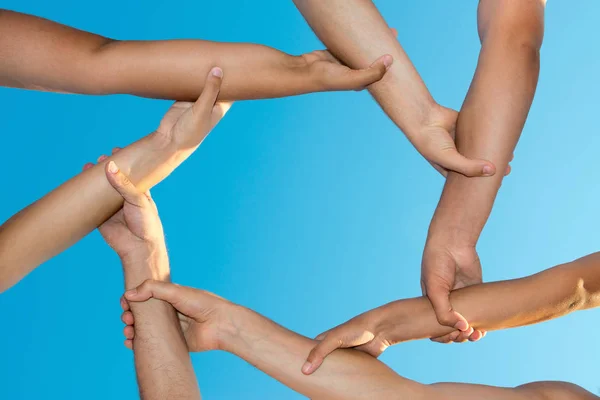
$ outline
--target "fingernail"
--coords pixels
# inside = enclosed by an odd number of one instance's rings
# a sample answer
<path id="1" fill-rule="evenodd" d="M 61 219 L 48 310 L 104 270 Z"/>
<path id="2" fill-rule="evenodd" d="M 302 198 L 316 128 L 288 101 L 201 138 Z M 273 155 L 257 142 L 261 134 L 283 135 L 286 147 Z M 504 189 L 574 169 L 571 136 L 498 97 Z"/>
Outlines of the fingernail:
<path id="1" fill-rule="evenodd" d="M 493 168 L 491 166 L 487 165 L 486 164 L 483 168 L 483 174 L 487 176 L 492 175 L 493 173 Z"/>
<path id="2" fill-rule="evenodd" d="M 306 374 L 308 374 L 309 373 L 312 366 L 312 365 L 309 361 L 305 362 L 302 368 L 302 372 Z"/>
<path id="3" fill-rule="evenodd" d="M 393 57 L 390 55 L 385 55 L 383 59 L 383 63 L 386 68 L 387 71 L 391 66 L 393 62 Z"/>
<path id="4" fill-rule="evenodd" d="M 462 321 L 458 321 L 455 325 L 454 328 L 462 332 L 466 331 L 468 329 L 468 325 L 466 322 Z"/>
<path id="5" fill-rule="evenodd" d="M 134 296 L 137 294 L 137 290 L 136 289 L 132 289 L 125 292 L 125 294 L 126 298 L 128 295 L 129 297 Z"/>
<path id="6" fill-rule="evenodd" d="M 110 161 L 108 165 L 108 171 L 113 174 L 116 174 L 118 172 L 118 168 L 114 162 L 112 161 Z"/>
<path id="7" fill-rule="evenodd" d="M 213 67 L 215 68 L 212 68 L 211 73 L 213 76 L 221 78 L 223 76 L 223 72 L 221 68 L 217 67 Z"/>

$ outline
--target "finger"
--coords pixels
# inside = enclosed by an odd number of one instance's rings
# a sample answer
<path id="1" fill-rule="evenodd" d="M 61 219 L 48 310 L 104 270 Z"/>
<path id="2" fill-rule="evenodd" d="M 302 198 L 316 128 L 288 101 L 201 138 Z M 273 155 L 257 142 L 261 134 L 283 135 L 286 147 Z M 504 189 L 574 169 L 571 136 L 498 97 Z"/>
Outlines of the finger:
<path id="1" fill-rule="evenodd" d="M 391 66 L 393 62 L 393 57 L 390 55 L 384 55 L 378 59 L 366 69 L 355 70 L 351 70 L 345 75 L 343 75 L 343 80 L 339 85 L 339 89 L 345 90 L 365 88 L 371 84 L 381 80 L 387 71 Z"/>
<path id="2" fill-rule="evenodd" d="M 512 169 L 513 168 L 509 165 L 508 165 L 505 171 L 505 176 L 507 176 L 511 173 Z"/>
<path id="3" fill-rule="evenodd" d="M 454 331 L 450 333 L 440 337 L 430 339 L 431 341 L 443 344 L 447 344 L 452 343 L 457 339 L 461 332 L 459 331 Z"/>
<path id="4" fill-rule="evenodd" d="M 130 311 L 125 311 L 121 316 L 121 321 L 126 325 L 130 326 L 134 325 L 134 317 L 132 312 Z"/>
<path id="5" fill-rule="evenodd" d="M 123 331 L 124 335 L 126 339 L 130 340 L 134 339 L 134 336 L 135 334 L 133 326 L 126 326 Z"/>
<path id="6" fill-rule="evenodd" d="M 461 332 L 460 333 L 456 339 L 453 341 L 456 343 L 463 343 L 468 341 L 470 336 L 474 333 L 474 330 L 471 326 L 467 331 Z"/>
<path id="7" fill-rule="evenodd" d="M 126 202 L 139 207 L 147 206 L 147 199 L 145 195 L 137 189 L 133 183 L 129 179 L 117 166 L 114 161 L 110 161 L 106 167 L 106 172 L 107 178 L 113 187 L 123 198 Z"/>
<path id="8" fill-rule="evenodd" d="M 335 350 L 341 347 L 342 344 L 340 340 L 334 338 L 334 335 L 328 335 L 330 339 L 326 339 L 318 343 L 311 351 L 308 356 L 306 361 L 302 367 L 302 371 L 305 375 L 309 375 L 318 369 L 323 362 L 325 357 Z"/>
<path id="9" fill-rule="evenodd" d="M 465 157 L 458 152 L 456 148 L 449 148 L 451 149 L 442 150 L 438 155 L 434 155 L 433 161 L 448 170 L 457 172 L 468 177 L 487 177 L 495 175 L 496 170 L 495 166 L 491 162 L 483 160 L 474 160 Z"/>
<path id="10" fill-rule="evenodd" d="M 135 289 L 130 290 L 125 293 L 125 298 L 129 301 L 142 302 L 152 298 L 160 299 L 169 303 L 180 312 L 187 315 L 193 315 L 193 306 L 188 300 L 194 296 L 195 289 L 180 286 L 175 284 L 164 282 L 151 280 L 147 280 Z"/>
<path id="11" fill-rule="evenodd" d="M 427 295 L 434 309 L 438 322 L 442 325 L 452 327 L 462 332 L 469 330 L 469 325 L 466 319 L 459 313 L 453 309 L 450 300 L 450 289 L 441 285 L 427 285 L 427 290 L 426 288 Z"/>
<path id="12" fill-rule="evenodd" d="M 315 337 L 315 340 L 321 341 L 325 339 L 329 331 L 330 330 L 326 331 L 322 333 Z"/>
<path id="13" fill-rule="evenodd" d="M 97 163 L 101 163 L 102 162 L 108 158 L 106 155 L 101 155 L 101 156 L 97 158 Z"/>
<path id="14" fill-rule="evenodd" d="M 120 304 L 123 311 L 129 311 L 130 309 L 129 305 L 124 296 L 121 296 L 120 299 Z"/>
<path id="15" fill-rule="evenodd" d="M 233 102 L 219 101 L 213 107 L 213 109 L 211 115 L 211 127 L 213 127 L 222 119 L 232 106 Z"/>
<path id="16" fill-rule="evenodd" d="M 112 153 L 113 155 L 115 154 L 122 149 L 119 147 L 115 147 L 112 149 Z"/>
<path id="17" fill-rule="evenodd" d="M 210 71 L 206 79 L 203 91 L 197 101 L 192 106 L 192 112 L 195 118 L 198 123 L 210 116 L 210 114 L 217 100 L 220 90 L 223 78 L 223 73 L 222 69 L 218 67 L 214 67 Z"/>
<path id="18" fill-rule="evenodd" d="M 84 171 L 93 167 L 95 165 L 92 163 L 86 163 L 83 167 L 83 171 Z"/>
<path id="19" fill-rule="evenodd" d="M 126 347 L 131 350 L 133 350 L 133 341 L 128 339 L 124 341 L 124 343 L 125 347 Z"/>
<path id="20" fill-rule="evenodd" d="M 471 336 L 467 339 L 472 342 L 476 342 L 482 339 L 484 335 L 483 336 L 483 332 L 479 330 L 475 330 Z"/>

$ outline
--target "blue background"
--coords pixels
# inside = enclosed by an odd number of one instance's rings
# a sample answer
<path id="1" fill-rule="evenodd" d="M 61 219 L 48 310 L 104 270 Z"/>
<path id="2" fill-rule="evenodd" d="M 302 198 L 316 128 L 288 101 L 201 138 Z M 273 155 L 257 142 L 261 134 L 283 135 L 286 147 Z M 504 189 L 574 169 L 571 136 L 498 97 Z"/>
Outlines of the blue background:
<path id="1" fill-rule="evenodd" d="M 398 298 L 418 295 L 420 258 L 427 228 L 444 180 L 421 158 L 365 92 L 316 94 L 284 99 L 238 103 L 187 163 L 153 191 L 163 218 L 176 282 L 204 288 L 250 307 L 292 329 L 311 336 L 368 309 Z M 519 277 L 598 250 L 598 194 L 597 162 L 600 137 L 597 131 L 600 55 L 597 26 L 600 3 L 595 0 L 550 2 L 547 9 L 547 28 L 538 93 L 513 163 L 513 174 L 506 180 L 479 245 L 486 281 Z M 0 297 L 0 399 L 124 399 L 137 397 L 131 352 L 122 346 L 119 298 L 123 285 L 119 261 L 96 231 L 69 250 L 50 261 Z M 153 130 L 170 103 L 124 96 L 83 97 L 0 89 L 3 118 L 2 146 L 3 180 L 0 199 L 0 222 L 79 172 L 80 166 L 117 145 L 125 145 Z M 537 326 L 493 333 L 477 344 L 443 346 L 424 341 L 398 345 L 381 358 L 402 375 L 423 382 L 458 381 L 509 386 L 535 380 L 568 380 L 597 392 L 600 351 L 595 336 L 600 327 L 597 311 L 587 311 Z M 322 47 L 290 1 L 177 2 L 176 7 L 157 0 L 85 2 L 75 1 L 5 0 L 2 7 L 35 14 L 118 39 L 194 38 L 262 43 L 296 54 Z M 476 29 L 476 0 L 405 2 L 376 1 L 390 26 L 398 28 L 400 39 L 438 102 L 459 109 L 475 68 L 479 46 Z M 296 394 L 232 355 L 214 352 L 192 356 L 202 391 L 206 399 L 298 399 Z"/>

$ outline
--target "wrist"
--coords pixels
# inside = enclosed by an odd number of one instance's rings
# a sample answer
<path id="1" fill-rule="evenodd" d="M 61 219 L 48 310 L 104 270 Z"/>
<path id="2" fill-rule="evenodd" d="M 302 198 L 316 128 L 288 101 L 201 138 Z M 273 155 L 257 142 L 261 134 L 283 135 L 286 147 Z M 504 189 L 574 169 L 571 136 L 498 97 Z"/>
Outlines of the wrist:
<path id="1" fill-rule="evenodd" d="M 384 305 L 372 311 L 377 313 L 375 317 L 376 321 L 375 336 L 380 338 L 389 345 L 397 344 L 407 339 L 402 336 L 403 330 L 402 328 L 406 326 L 408 315 L 404 307 L 401 306 L 401 302 L 395 302 Z"/>
<path id="2" fill-rule="evenodd" d="M 126 286 L 127 290 L 134 288 L 148 279 L 163 281 L 170 281 L 170 272 L 168 256 L 164 245 L 155 244 L 147 246 L 143 249 L 129 253 L 121 257 Z"/>
<path id="3" fill-rule="evenodd" d="M 253 311 L 247 308 L 234 303 L 226 302 L 221 305 L 216 314 L 217 328 L 217 348 L 234 354 L 241 337 L 247 326 L 252 326 Z"/>

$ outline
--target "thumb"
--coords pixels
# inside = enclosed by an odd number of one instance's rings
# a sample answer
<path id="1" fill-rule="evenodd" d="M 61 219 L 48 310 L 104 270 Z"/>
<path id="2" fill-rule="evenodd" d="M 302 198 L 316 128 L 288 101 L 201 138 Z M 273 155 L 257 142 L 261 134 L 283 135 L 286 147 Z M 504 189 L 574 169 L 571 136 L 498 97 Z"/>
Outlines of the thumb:
<path id="1" fill-rule="evenodd" d="M 308 356 L 306 361 L 302 367 L 302 371 L 305 375 L 309 375 L 316 371 L 320 367 L 324 360 L 324 358 L 335 350 L 342 347 L 342 342 L 333 335 L 329 334 L 325 339 L 318 343 L 311 351 Z"/>
<path id="2" fill-rule="evenodd" d="M 340 83 L 340 87 L 337 89 L 348 90 L 352 89 L 356 90 L 360 90 L 382 79 L 385 74 L 391 66 L 393 62 L 393 57 L 389 54 L 381 57 L 368 67 L 364 69 L 347 71 L 349 72 L 344 75 L 345 80 Z"/>
<path id="3" fill-rule="evenodd" d="M 194 289 L 166 282 L 151 280 L 146 280 L 136 288 L 125 292 L 124 296 L 126 300 L 134 302 L 143 302 L 153 298 L 165 301 L 169 303 L 178 311 L 186 315 L 191 315 L 193 310 L 189 300 Z"/>
<path id="4" fill-rule="evenodd" d="M 487 177 L 492 176 L 497 172 L 494 164 L 485 160 L 471 159 L 467 158 L 459 153 L 456 148 L 444 150 L 439 159 L 433 161 L 446 169 L 452 171 L 457 172 L 468 177 Z"/>
<path id="5" fill-rule="evenodd" d="M 147 205 L 147 198 L 129 179 L 118 167 L 112 160 L 106 166 L 105 172 L 106 172 L 107 179 L 113 187 L 123 198 L 126 202 L 139 207 L 143 207 Z"/>
<path id="6" fill-rule="evenodd" d="M 450 300 L 450 289 L 441 284 L 429 285 L 425 284 L 425 291 L 432 305 L 438 321 L 440 325 L 448 326 L 461 331 L 465 331 L 469 329 L 469 325 L 466 319 L 459 313 L 453 309 Z"/>
<path id="7" fill-rule="evenodd" d="M 218 67 L 214 67 L 210 71 L 205 81 L 204 89 L 199 97 L 192 107 L 192 112 L 195 122 L 201 122 L 210 117 L 214 106 L 217 101 L 223 78 L 223 73 L 222 69 Z"/>

